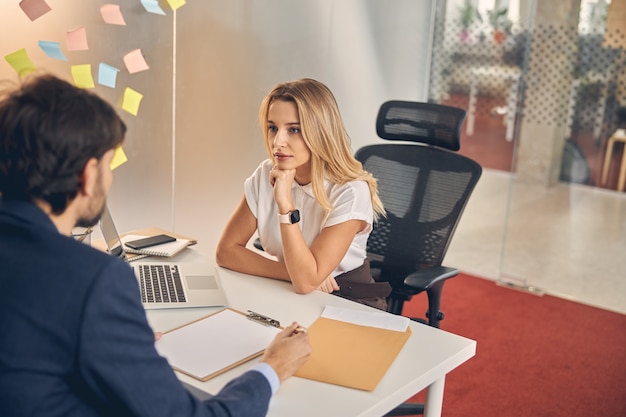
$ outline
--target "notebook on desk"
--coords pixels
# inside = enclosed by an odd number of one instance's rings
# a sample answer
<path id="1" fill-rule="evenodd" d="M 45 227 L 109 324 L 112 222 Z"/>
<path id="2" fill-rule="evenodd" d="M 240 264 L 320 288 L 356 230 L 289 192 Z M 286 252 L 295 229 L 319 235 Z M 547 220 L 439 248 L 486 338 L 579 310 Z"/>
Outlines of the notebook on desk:
<path id="1" fill-rule="evenodd" d="M 227 302 L 225 293 L 219 283 L 213 265 L 209 263 L 199 262 L 136 262 L 136 260 L 148 256 L 126 253 L 120 237 L 108 207 L 106 205 L 100 220 L 100 226 L 109 253 L 122 259 L 129 263 L 134 272 L 139 284 L 144 309 L 155 309 L 201 307 L 227 306 Z"/>
<path id="2" fill-rule="evenodd" d="M 177 238 L 173 241 L 140 249 L 135 249 L 128 246 L 127 243 L 148 237 L 144 235 L 138 235 L 130 234 L 121 237 L 124 252 L 128 256 L 133 254 L 153 256 L 170 257 L 175 256 L 190 245 L 191 241 L 187 239 Z"/>

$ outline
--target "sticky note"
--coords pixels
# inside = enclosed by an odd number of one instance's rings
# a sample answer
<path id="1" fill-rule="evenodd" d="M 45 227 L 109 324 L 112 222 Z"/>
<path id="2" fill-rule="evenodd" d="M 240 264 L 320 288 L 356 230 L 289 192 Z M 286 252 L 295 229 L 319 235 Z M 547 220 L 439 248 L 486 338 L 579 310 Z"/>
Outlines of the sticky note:
<path id="1" fill-rule="evenodd" d="M 105 63 L 99 63 L 98 80 L 98 84 L 106 86 L 111 88 L 115 88 L 117 75 L 120 70 L 119 69 Z"/>
<path id="2" fill-rule="evenodd" d="M 86 29 L 84 26 L 67 32 L 66 41 L 67 50 L 72 51 L 84 50 L 88 50 L 88 45 L 87 40 Z"/>
<path id="3" fill-rule="evenodd" d="M 168 3 L 173 10 L 175 10 L 186 4 L 186 1 L 184 0 L 167 0 Z"/>
<path id="4" fill-rule="evenodd" d="M 38 43 L 39 47 L 51 58 L 60 60 L 67 61 L 66 57 L 63 53 L 60 48 L 60 43 L 58 42 L 47 41 L 39 40 Z"/>
<path id="5" fill-rule="evenodd" d="M 43 0 L 22 0 L 19 4 L 20 7 L 30 20 L 33 21 L 45 14 L 51 10 L 50 6 Z"/>
<path id="6" fill-rule="evenodd" d="M 126 23 L 120 9 L 120 6 L 116 4 L 108 4 L 101 6 L 100 11 L 101 11 L 101 15 L 105 23 L 113 25 L 126 25 Z"/>
<path id="7" fill-rule="evenodd" d="M 163 10 L 159 5 L 157 0 L 141 0 L 141 2 L 146 11 L 150 13 L 162 15 L 166 14 Z"/>
<path id="8" fill-rule="evenodd" d="M 28 56 L 25 48 L 19 50 L 5 56 L 5 60 L 12 66 L 19 76 L 23 76 L 36 70 L 36 68 Z"/>
<path id="9" fill-rule="evenodd" d="M 150 69 L 146 62 L 140 49 L 135 50 L 130 52 L 126 54 L 123 58 L 125 64 L 130 74 Z"/>
<path id="10" fill-rule="evenodd" d="M 127 162 L 127 157 L 124 151 L 121 146 L 118 146 L 115 150 L 114 155 L 111 161 L 110 166 L 110 170 L 114 170 L 121 165 L 126 162 Z"/>
<path id="11" fill-rule="evenodd" d="M 94 88 L 95 86 L 92 76 L 91 71 L 91 64 L 84 64 L 82 65 L 73 65 L 71 68 L 71 72 L 75 85 L 80 88 Z"/>
<path id="12" fill-rule="evenodd" d="M 125 90 L 122 103 L 122 109 L 135 116 L 136 116 L 138 112 L 140 103 L 143 97 L 143 95 L 136 91 L 132 89 L 127 87 Z"/>

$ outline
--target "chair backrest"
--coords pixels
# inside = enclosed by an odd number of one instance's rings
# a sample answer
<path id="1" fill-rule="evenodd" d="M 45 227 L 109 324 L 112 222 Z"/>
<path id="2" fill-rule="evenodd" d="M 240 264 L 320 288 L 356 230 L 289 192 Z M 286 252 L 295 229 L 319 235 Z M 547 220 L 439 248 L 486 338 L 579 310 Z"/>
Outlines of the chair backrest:
<path id="1" fill-rule="evenodd" d="M 421 144 L 391 143 L 366 146 L 358 150 L 355 156 L 378 181 L 379 194 L 388 216 L 378 220 L 368 241 L 368 255 L 381 266 L 379 279 L 389 281 L 394 286 L 393 278 L 430 266 L 441 265 L 464 208 L 482 172 L 480 165 L 466 157 L 446 149 L 458 149 L 460 129 L 465 117 L 465 110 L 435 104 L 392 101 L 381 106 L 377 123 L 378 134 L 386 139 L 420 142 Z"/>

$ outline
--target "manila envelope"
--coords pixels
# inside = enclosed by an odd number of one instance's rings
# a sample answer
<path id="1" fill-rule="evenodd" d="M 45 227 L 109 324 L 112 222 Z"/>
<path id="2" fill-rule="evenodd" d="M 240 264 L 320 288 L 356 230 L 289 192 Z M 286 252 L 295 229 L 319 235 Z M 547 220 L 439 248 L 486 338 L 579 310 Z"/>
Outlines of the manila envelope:
<path id="1" fill-rule="evenodd" d="M 384 376 L 410 336 L 411 332 L 409 327 L 405 332 L 401 332 L 354 324 L 322 317 L 320 317 L 309 327 L 308 331 L 312 348 L 312 354 L 307 361 L 294 375 L 309 379 L 363 390 L 372 391 Z"/>

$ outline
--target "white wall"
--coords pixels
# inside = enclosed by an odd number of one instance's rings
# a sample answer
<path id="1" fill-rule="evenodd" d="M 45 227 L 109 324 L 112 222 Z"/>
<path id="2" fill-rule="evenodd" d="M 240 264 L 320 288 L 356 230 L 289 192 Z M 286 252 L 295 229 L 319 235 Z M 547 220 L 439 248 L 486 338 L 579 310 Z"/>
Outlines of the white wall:
<path id="1" fill-rule="evenodd" d="M 212 0 L 190 2 L 177 13 L 176 200 L 175 228 L 178 232 L 197 236 L 200 241 L 199 248 L 212 256 L 223 227 L 243 193 L 243 181 L 266 156 L 257 119 L 258 107 L 263 97 L 275 83 L 305 77 L 316 78 L 329 86 L 336 96 L 355 149 L 376 140 L 375 119 L 380 103 L 390 99 L 424 100 L 427 94 L 426 86 L 430 16 L 430 1 L 400 0 L 315 0 Z"/>

